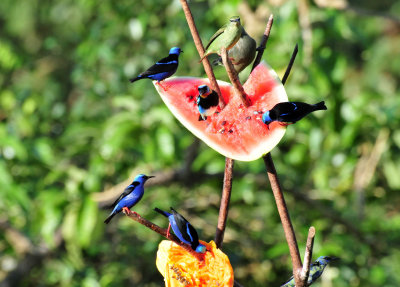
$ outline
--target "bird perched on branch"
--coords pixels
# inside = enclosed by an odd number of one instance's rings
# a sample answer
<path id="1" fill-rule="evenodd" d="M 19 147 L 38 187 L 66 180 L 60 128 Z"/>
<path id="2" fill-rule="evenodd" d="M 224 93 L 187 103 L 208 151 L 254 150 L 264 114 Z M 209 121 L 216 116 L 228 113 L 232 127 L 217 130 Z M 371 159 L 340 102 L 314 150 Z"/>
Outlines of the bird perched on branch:
<path id="1" fill-rule="evenodd" d="M 309 276 L 307 282 L 307 286 L 309 286 L 317 280 L 322 274 L 325 268 L 331 261 L 337 260 L 340 258 L 334 257 L 324 256 L 320 256 L 315 262 L 310 265 L 310 271 Z M 295 287 L 295 281 L 293 275 L 287 282 L 280 286 L 283 287 Z"/>
<path id="2" fill-rule="evenodd" d="M 230 22 L 219 29 L 211 38 L 205 49 L 206 50 L 203 56 L 199 62 L 200 62 L 206 57 L 211 54 L 215 53 L 219 54 L 222 47 L 224 47 L 228 51 L 237 43 L 241 35 L 241 29 L 242 27 L 240 23 L 240 19 L 238 16 L 230 17 Z"/>
<path id="3" fill-rule="evenodd" d="M 208 119 L 207 118 L 207 116 L 211 116 L 216 110 L 218 106 L 219 102 L 219 98 L 217 93 L 213 90 L 210 90 L 208 86 L 206 85 L 199 85 L 198 88 L 199 94 L 197 98 L 197 104 L 200 115 L 199 117 L 199 121 Z"/>
<path id="4" fill-rule="evenodd" d="M 155 176 L 147 176 L 143 174 L 138 174 L 134 179 L 132 183 L 130 184 L 113 204 L 113 210 L 104 222 L 104 223 L 108 224 L 113 217 L 117 214 L 123 211 L 128 214 L 131 214 L 130 208 L 131 208 L 140 201 L 144 193 L 144 183 L 150 178 Z"/>
<path id="5" fill-rule="evenodd" d="M 249 65 L 252 63 L 255 57 L 257 48 L 256 47 L 256 42 L 250 35 L 249 36 L 242 25 L 241 30 L 241 35 L 239 39 L 236 43 L 228 52 L 228 56 L 231 60 L 234 67 L 237 73 L 239 73 L 245 69 Z M 220 57 L 213 61 L 213 65 L 223 65 L 222 58 Z"/>
<path id="6" fill-rule="evenodd" d="M 158 208 L 153 209 L 157 212 L 161 214 L 169 219 L 169 224 L 167 232 L 167 237 L 169 237 L 169 231 L 171 227 L 177 237 L 183 242 L 190 245 L 192 249 L 199 253 L 205 253 L 206 247 L 202 244 L 199 241 L 197 232 L 193 226 L 180 214 L 171 207 L 170 208 L 173 213 L 169 213 Z"/>
<path id="7" fill-rule="evenodd" d="M 131 84 L 132 83 L 138 80 L 148 78 L 152 80 L 156 80 L 158 84 L 163 80 L 173 75 L 176 71 L 178 67 L 178 60 L 180 53 L 184 52 L 178 47 L 172 47 L 169 52 L 169 56 L 166 57 L 160 60 L 153 65 L 144 72 L 138 75 L 137 77 L 130 79 Z"/>
<path id="8" fill-rule="evenodd" d="M 276 121 L 287 124 L 294 123 L 301 119 L 310 113 L 319 110 L 327 110 L 324 101 L 322 101 L 313 105 L 301 102 L 282 102 L 277 104 L 270 110 L 265 112 L 262 117 L 262 121 L 267 125 L 274 121 Z"/>

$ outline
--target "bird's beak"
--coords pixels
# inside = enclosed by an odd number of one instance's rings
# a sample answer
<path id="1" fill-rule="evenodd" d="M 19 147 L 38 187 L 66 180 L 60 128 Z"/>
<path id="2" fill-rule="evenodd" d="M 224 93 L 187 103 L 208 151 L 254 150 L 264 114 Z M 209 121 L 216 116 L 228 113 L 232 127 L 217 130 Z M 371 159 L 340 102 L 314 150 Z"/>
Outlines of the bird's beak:
<path id="1" fill-rule="evenodd" d="M 150 178 L 154 178 L 156 176 L 147 176 L 148 180 Z"/>

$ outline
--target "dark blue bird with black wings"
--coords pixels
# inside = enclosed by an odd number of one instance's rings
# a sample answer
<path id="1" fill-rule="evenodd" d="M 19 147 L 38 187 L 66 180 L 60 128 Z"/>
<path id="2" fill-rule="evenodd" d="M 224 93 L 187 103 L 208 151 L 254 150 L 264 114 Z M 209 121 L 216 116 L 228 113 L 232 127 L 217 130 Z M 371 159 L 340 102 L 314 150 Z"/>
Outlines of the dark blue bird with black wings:
<path id="1" fill-rule="evenodd" d="M 130 209 L 131 208 L 140 201 L 143 196 L 144 192 L 144 183 L 150 178 L 155 176 L 147 176 L 143 174 L 138 174 L 134 179 L 132 183 L 130 184 L 113 204 L 113 210 L 104 222 L 104 223 L 108 224 L 112 218 L 123 210 L 128 214 L 131 212 Z"/>
<path id="2" fill-rule="evenodd" d="M 153 209 L 157 212 L 168 218 L 170 223 L 169 224 L 167 234 L 167 238 L 169 235 L 170 226 L 177 237 L 183 242 L 190 245 L 192 249 L 199 253 L 205 253 L 207 247 L 199 242 L 197 231 L 195 229 L 185 218 L 171 207 L 170 208 L 172 213 L 167 212 L 157 208 Z"/>
<path id="3" fill-rule="evenodd" d="M 216 110 L 218 106 L 219 102 L 219 98 L 217 93 L 213 90 L 210 90 L 208 86 L 206 85 L 199 85 L 198 88 L 199 94 L 196 101 L 200 115 L 199 117 L 199 121 L 208 119 L 207 118 L 207 116 L 211 116 Z"/>
<path id="4" fill-rule="evenodd" d="M 148 78 L 152 80 L 156 80 L 158 83 L 163 80 L 173 75 L 176 71 L 178 67 L 178 60 L 179 56 L 183 51 L 178 47 L 172 47 L 169 52 L 169 56 L 162 59 L 157 62 L 152 66 L 145 71 L 134 78 L 130 79 L 132 83 L 138 80 Z"/>
<path id="5" fill-rule="evenodd" d="M 309 276 L 307 282 L 307 286 L 309 286 L 317 280 L 322 274 L 325 268 L 330 262 L 334 260 L 338 260 L 340 258 L 329 256 L 320 256 L 315 262 L 311 264 Z M 295 287 L 295 281 L 293 277 L 293 275 L 287 282 L 280 286 L 283 287 Z"/>
<path id="6" fill-rule="evenodd" d="M 301 119 L 310 113 L 319 110 L 327 110 L 324 101 L 322 101 L 314 105 L 301 102 L 282 102 L 277 104 L 270 110 L 265 112 L 262 117 L 262 121 L 266 124 L 269 125 L 271 122 L 276 121 L 284 123 L 294 123 Z"/>

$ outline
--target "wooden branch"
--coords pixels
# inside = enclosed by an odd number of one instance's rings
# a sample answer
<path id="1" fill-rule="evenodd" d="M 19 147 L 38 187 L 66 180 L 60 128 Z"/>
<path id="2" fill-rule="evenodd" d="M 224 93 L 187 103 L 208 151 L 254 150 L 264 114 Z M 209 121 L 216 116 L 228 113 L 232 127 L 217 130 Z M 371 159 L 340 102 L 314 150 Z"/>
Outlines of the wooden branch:
<path id="1" fill-rule="evenodd" d="M 290 218 L 277 173 L 270 153 L 269 153 L 263 157 L 266 168 L 268 176 L 275 199 L 282 224 L 287 242 L 289 247 L 290 255 L 292 260 L 293 272 L 294 280 L 295 278 L 296 287 L 304 287 L 303 283 L 300 276 L 303 269 L 302 263 L 294 230 Z M 282 84 L 285 84 L 290 72 L 296 56 L 298 49 L 296 45 L 288 66 L 286 70 L 285 74 L 282 80 Z"/>
<path id="2" fill-rule="evenodd" d="M 194 21 L 193 16 L 186 0 L 180 0 L 183 10 L 191 32 L 194 42 L 200 57 L 203 57 L 205 51 L 196 26 Z M 202 62 L 205 71 L 210 81 L 212 89 L 218 93 L 219 97 L 219 106 L 223 109 L 226 104 L 221 94 L 221 92 L 210 63 L 206 57 Z"/>
<path id="3" fill-rule="evenodd" d="M 229 78 L 233 86 L 235 93 L 238 97 L 240 97 L 242 104 L 246 107 L 250 106 L 250 101 L 247 96 L 239 79 L 237 72 L 235 71 L 234 67 L 229 58 L 228 55 L 226 48 L 223 47 L 221 50 L 221 57 Z"/>
<path id="4" fill-rule="evenodd" d="M 168 238 L 167 235 L 167 229 L 162 228 L 155 224 L 150 221 L 147 220 L 138 214 L 134 212 L 130 212 L 132 213 L 126 214 L 126 216 L 150 229 L 164 237 L 172 241 L 183 248 L 194 256 L 200 260 L 202 260 L 202 254 L 196 252 L 192 249 L 190 245 L 187 244 L 180 241 L 174 234 L 170 233 Z"/>
<path id="5" fill-rule="evenodd" d="M 217 248 L 221 249 L 225 231 L 227 218 L 229 209 L 229 204 L 231 195 L 233 176 L 234 159 L 226 158 L 223 186 L 220 208 L 219 212 L 217 229 L 216 230 L 215 241 Z"/>
<path id="6" fill-rule="evenodd" d="M 292 55 L 286 70 L 284 75 L 281 81 L 283 85 L 285 84 L 292 68 L 294 62 L 298 52 L 298 45 L 297 43 L 292 53 Z"/>
<path id="7" fill-rule="evenodd" d="M 296 238 L 289 214 L 283 194 L 275 167 L 270 153 L 269 153 L 263 157 L 266 168 L 268 176 L 276 203 L 286 238 L 289 248 L 291 259 L 292 259 L 293 273 L 297 287 L 304 287 L 300 285 L 300 273 L 302 269 L 302 264 L 298 247 Z"/>
<path id="8" fill-rule="evenodd" d="M 253 71 L 255 68 L 261 61 L 264 51 L 266 47 L 267 42 L 269 38 L 271 27 L 272 29 L 273 19 L 273 14 L 271 14 L 268 21 L 266 28 L 264 33 L 259 47 L 257 48 L 258 52 L 251 71 Z"/>
<path id="9" fill-rule="evenodd" d="M 309 277 L 310 268 L 312 257 L 314 241 L 315 233 L 316 233 L 315 229 L 312 225 L 309 229 L 307 240 L 305 253 L 304 257 L 304 261 L 303 268 L 301 273 L 301 277 L 302 283 L 301 281 L 302 286 L 307 286 L 308 277 Z"/>

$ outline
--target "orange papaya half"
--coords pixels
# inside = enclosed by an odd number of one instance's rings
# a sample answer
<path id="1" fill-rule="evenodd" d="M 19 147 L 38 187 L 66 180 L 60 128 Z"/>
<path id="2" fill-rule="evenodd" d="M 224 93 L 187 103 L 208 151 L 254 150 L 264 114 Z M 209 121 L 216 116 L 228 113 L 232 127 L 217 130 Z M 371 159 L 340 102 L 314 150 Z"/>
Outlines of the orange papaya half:
<path id="1" fill-rule="evenodd" d="M 246 107 L 242 104 L 240 97 L 234 94 L 234 90 L 231 84 L 222 81 L 218 81 L 222 96 L 226 104 L 225 108 L 210 116 L 204 121 L 199 121 L 199 113 L 196 102 L 198 94 L 198 86 L 206 84 L 211 87 L 208 79 L 188 77 L 178 77 L 167 79 L 161 83 L 162 87 L 153 82 L 162 99 L 174 116 L 190 131 L 209 146 L 226 157 L 242 161 L 251 161 L 259 158 L 273 149 L 279 143 L 287 128 L 275 121 L 268 126 L 262 122 L 262 113 L 272 108 L 276 103 L 288 101 L 288 97 L 282 84 L 276 73 L 266 63 L 260 63 L 252 72 L 243 86 L 245 92 L 250 102 L 250 106 Z"/>

